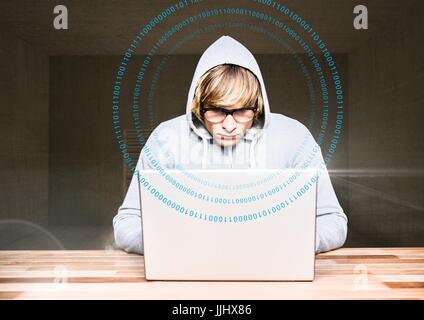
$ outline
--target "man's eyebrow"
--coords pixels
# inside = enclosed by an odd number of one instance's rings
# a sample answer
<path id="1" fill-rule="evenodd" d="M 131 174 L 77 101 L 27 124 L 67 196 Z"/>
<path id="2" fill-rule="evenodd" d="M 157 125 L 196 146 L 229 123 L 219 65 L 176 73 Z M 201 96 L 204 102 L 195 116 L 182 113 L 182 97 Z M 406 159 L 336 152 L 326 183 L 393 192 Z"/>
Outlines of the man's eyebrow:
<path id="1" fill-rule="evenodd" d="M 204 107 L 204 108 L 209 109 L 224 109 L 223 107 L 209 104 L 206 104 Z"/>
<path id="2" fill-rule="evenodd" d="M 213 108 L 227 110 L 224 106 L 220 106 L 209 104 L 207 104 L 203 107 L 208 109 L 210 108 L 212 109 Z M 238 108 L 234 109 L 235 110 L 249 108 L 251 108 L 255 106 L 245 105 L 243 106 L 242 106 Z"/>

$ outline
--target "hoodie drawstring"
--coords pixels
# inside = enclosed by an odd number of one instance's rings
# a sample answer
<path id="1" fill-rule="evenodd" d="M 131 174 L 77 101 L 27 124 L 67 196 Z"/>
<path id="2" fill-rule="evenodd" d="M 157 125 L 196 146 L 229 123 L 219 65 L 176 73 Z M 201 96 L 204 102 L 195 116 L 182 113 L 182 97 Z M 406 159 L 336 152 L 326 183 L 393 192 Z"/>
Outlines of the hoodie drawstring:
<path id="1" fill-rule="evenodd" d="M 203 144 L 203 148 L 202 165 L 202 169 L 204 169 L 206 168 L 207 154 L 208 146 L 208 142 L 206 138 L 202 137 Z"/>
<path id="2" fill-rule="evenodd" d="M 253 139 L 250 145 L 250 152 L 249 150 L 250 156 L 250 168 L 254 169 L 255 168 L 256 168 L 255 154 L 254 149 L 255 145 L 257 141 L 256 139 Z"/>
<path id="3" fill-rule="evenodd" d="M 235 145 L 231 146 L 229 150 L 230 152 L 230 167 L 233 168 L 233 154 L 234 146 Z"/>
<path id="4" fill-rule="evenodd" d="M 250 145 L 249 150 L 249 154 L 250 168 L 255 169 L 256 167 L 255 153 L 254 149 L 257 141 L 256 139 L 252 139 Z M 202 137 L 203 147 L 202 165 L 202 169 L 206 169 L 207 158 L 208 150 L 208 145 L 209 143 L 207 138 Z M 231 168 L 233 168 L 233 146 L 232 145 L 230 154 L 231 158 Z"/>

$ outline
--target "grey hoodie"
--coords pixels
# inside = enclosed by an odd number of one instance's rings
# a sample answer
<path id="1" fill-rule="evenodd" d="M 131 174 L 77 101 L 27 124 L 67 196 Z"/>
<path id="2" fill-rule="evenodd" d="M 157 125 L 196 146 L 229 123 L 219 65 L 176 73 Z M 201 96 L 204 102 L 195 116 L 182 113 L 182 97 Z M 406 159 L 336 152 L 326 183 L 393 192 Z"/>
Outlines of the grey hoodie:
<path id="1" fill-rule="evenodd" d="M 139 157 L 136 170 L 153 169 L 152 156 L 163 168 L 185 170 L 189 169 L 234 168 L 278 169 L 287 168 L 319 168 L 320 172 L 317 194 L 316 249 L 317 253 L 341 247 L 345 242 L 347 234 L 347 218 L 337 199 L 319 147 L 308 129 L 298 121 L 280 114 L 271 113 L 264 83 L 261 72 L 255 58 L 247 48 L 230 36 L 222 36 L 211 45 L 202 55 L 196 68 L 187 98 L 186 114 L 162 123 L 153 131 Z M 252 71 L 260 81 L 264 105 L 263 117 L 253 125 L 234 147 L 223 148 L 216 143 L 210 134 L 191 112 L 191 105 L 198 80 L 210 68 L 225 63 L 239 65 Z M 113 220 L 115 240 L 117 246 L 128 252 L 143 253 L 139 188 L 136 174 L 134 175 L 124 200 Z M 312 148 L 319 151 L 310 157 Z M 146 156 L 145 150 L 149 150 L 149 157 Z"/>

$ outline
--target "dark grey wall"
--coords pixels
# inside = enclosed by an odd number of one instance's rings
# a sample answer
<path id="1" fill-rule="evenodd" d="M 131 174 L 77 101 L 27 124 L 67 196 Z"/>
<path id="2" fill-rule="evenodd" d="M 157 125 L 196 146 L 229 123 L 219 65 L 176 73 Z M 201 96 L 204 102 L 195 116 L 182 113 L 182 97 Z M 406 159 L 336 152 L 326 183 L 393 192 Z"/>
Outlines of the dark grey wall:
<path id="1" fill-rule="evenodd" d="M 349 55 L 349 75 L 351 104 L 350 108 L 349 145 L 350 169 L 359 170 L 350 176 L 350 197 L 351 201 L 350 214 L 349 243 L 359 245 L 391 246 L 402 245 L 424 245 L 424 173 L 423 162 L 424 156 L 423 95 L 424 69 L 422 33 L 423 29 L 414 24 L 422 18 L 422 8 L 418 8 L 406 19 L 397 19 L 387 28 L 386 33 L 373 37 Z"/>
<path id="2" fill-rule="evenodd" d="M 49 122 L 49 76 L 48 72 L 49 60 L 48 56 L 40 50 L 20 39 L 0 30 L 0 165 L 0 220 L 5 219 L 21 219 L 41 224 L 46 224 L 48 220 L 48 190 Z"/>
<path id="3" fill-rule="evenodd" d="M 0 173 L 0 249 L 7 248 L 29 248 L 29 243 L 37 243 L 42 246 L 47 243 L 57 243 L 49 234 L 46 228 L 48 223 L 48 180 L 49 158 L 49 57 L 42 50 L 0 29 Z"/>
<path id="4" fill-rule="evenodd" d="M 111 127 L 111 76 L 107 71 L 113 69 L 113 63 L 108 59 L 100 57 L 85 57 L 81 58 L 51 58 L 50 69 L 51 85 L 50 108 L 50 156 L 49 193 L 52 197 L 49 201 L 49 223 L 56 225 L 99 225 L 106 224 L 110 225 L 112 212 L 120 200 L 121 194 L 120 185 L 122 170 L 120 154 L 115 145 Z"/>

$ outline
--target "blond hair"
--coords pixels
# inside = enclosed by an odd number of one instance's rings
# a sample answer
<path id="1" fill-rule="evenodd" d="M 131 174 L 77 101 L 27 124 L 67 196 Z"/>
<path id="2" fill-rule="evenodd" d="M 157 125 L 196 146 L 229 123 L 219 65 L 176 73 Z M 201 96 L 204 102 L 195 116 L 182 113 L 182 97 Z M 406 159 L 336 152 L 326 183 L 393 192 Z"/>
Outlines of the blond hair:
<path id="1" fill-rule="evenodd" d="M 197 84 L 192 105 L 192 111 L 199 120 L 203 121 L 200 111 L 202 105 L 224 106 L 238 103 L 241 99 L 242 103 L 242 107 L 258 107 L 254 117 L 256 121 L 263 112 L 263 100 L 259 81 L 251 71 L 243 67 L 232 64 L 221 64 L 210 69 L 200 77 Z"/>

